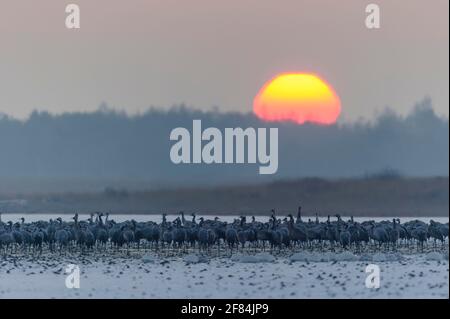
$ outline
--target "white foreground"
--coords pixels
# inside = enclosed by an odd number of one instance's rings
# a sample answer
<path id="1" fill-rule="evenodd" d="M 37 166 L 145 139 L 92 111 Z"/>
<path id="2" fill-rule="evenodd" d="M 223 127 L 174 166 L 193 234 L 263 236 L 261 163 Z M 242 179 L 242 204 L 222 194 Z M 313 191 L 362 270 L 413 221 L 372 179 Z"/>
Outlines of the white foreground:
<path id="1" fill-rule="evenodd" d="M 448 259 L 431 260 L 427 254 L 404 255 L 402 260 L 389 262 L 359 261 L 307 262 L 303 261 L 291 262 L 287 256 L 277 258 L 272 262 L 245 263 L 228 258 L 213 258 L 205 263 L 186 264 L 186 257 L 168 257 L 160 259 L 151 255 L 147 261 L 139 256 L 127 257 L 123 253 L 113 257 L 97 257 L 91 256 L 74 258 L 45 255 L 35 260 L 27 258 L 0 257 L 0 298 L 243 298 L 449 298 L 449 274 Z M 366 276 L 365 269 L 368 264 L 378 264 L 381 270 L 381 285 L 379 289 L 368 289 L 365 285 Z M 79 289 L 67 289 L 66 284 L 65 266 L 72 263 L 78 264 L 81 272 Z"/>

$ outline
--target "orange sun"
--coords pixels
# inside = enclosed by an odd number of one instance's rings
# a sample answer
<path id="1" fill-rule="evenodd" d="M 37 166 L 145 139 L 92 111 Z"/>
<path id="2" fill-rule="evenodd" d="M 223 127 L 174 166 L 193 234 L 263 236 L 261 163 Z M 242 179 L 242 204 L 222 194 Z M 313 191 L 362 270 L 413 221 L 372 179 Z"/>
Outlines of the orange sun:
<path id="1" fill-rule="evenodd" d="M 341 104 L 339 98 L 330 85 L 314 74 L 298 73 L 288 73 L 279 75 L 264 85 L 255 98 L 253 108 L 255 114 L 260 118 L 266 121 L 293 121 L 300 124 L 307 122 L 329 125 L 335 123 L 341 111 Z"/>

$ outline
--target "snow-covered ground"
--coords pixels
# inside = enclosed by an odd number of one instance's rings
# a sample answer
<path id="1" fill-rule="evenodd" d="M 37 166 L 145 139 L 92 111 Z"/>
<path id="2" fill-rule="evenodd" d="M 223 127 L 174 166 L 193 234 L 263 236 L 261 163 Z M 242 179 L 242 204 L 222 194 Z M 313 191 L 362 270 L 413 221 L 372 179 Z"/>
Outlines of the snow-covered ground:
<path id="1" fill-rule="evenodd" d="M 356 256 L 349 252 L 339 253 L 323 252 L 319 253 L 287 252 L 273 256 L 265 253 L 254 256 L 235 254 L 231 257 L 200 257 L 194 253 L 182 256 L 160 256 L 153 252 L 132 252 L 130 256 L 123 252 L 100 254 L 61 256 L 47 252 L 36 258 L 26 256 L 0 257 L 0 298 L 449 298 L 449 277 L 448 252 L 433 252 L 432 242 L 424 253 L 418 253 L 416 249 L 404 249 L 395 254 L 369 253 Z M 368 275 L 365 271 L 368 264 L 377 264 L 380 268 L 380 289 L 367 289 L 365 283 Z M 66 267 L 70 264 L 78 265 L 80 272 L 80 289 L 70 289 L 66 287 Z M 111 215 L 118 222 L 128 219 L 161 221 L 161 215 Z M 27 222 L 56 218 L 56 215 L 25 215 Z M 3 214 L 3 221 L 18 221 L 22 215 Z M 448 218 L 420 218 L 427 222 L 431 219 L 441 222 L 448 222 Z M 222 216 L 221 220 L 231 221 L 237 216 Z M 73 215 L 64 215 L 63 220 L 70 220 Z M 263 222 L 269 217 L 256 217 Z M 401 218 L 403 222 L 416 218 Z M 81 215 L 80 220 L 89 217 Z M 176 216 L 168 216 L 169 221 Z M 387 218 L 371 218 L 377 220 Z"/>
<path id="2" fill-rule="evenodd" d="M 293 256 L 278 256 L 274 258 L 266 254 L 259 258 L 249 258 L 236 255 L 232 258 L 199 258 L 194 255 L 161 258 L 153 254 L 128 256 L 120 253 L 115 256 L 60 257 L 53 255 L 45 255 L 36 260 L 24 257 L 0 260 L 0 298 L 449 298 L 449 276 L 448 255 L 437 253 L 425 254 L 399 255 L 354 256 L 350 253 L 328 255 L 329 261 L 321 262 L 306 254 L 300 253 Z M 65 269 L 68 264 L 78 264 L 80 271 L 80 289 L 70 289 L 66 287 L 66 278 Z M 368 264 L 377 264 L 380 268 L 380 289 L 367 289 L 365 283 L 367 275 L 365 271 Z"/>

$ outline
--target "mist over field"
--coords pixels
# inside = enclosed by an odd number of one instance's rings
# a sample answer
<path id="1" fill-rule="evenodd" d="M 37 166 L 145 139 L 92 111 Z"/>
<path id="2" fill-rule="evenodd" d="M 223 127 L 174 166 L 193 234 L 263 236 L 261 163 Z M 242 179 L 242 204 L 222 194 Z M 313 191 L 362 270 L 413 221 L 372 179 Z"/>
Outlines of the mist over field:
<path id="1" fill-rule="evenodd" d="M 293 179 L 266 183 L 210 187 L 193 187 L 151 190 L 147 191 L 129 191 L 122 189 L 107 188 L 103 191 L 95 192 L 72 193 L 30 194 L 23 196 L 0 196 L 0 212 L 13 213 L 56 213 L 60 214 L 87 213 L 95 211 L 106 211 L 115 214 L 159 214 L 163 213 L 177 214 L 181 211 L 188 213 L 194 212 L 211 215 L 269 215 L 272 208 L 281 214 L 295 213 L 298 205 L 302 205 L 304 214 L 312 217 L 317 213 L 322 217 L 339 213 L 344 216 L 394 216 L 408 217 L 417 216 L 448 217 L 449 203 L 449 177 L 426 178 L 406 178 L 381 176 L 368 178 L 328 180 L 316 178 Z"/>
<path id="2" fill-rule="evenodd" d="M 252 114 L 207 112 L 193 110 L 185 107 L 176 107 L 169 111 L 151 110 L 141 115 L 132 117 L 103 108 L 94 113 L 67 113 L 60 115 L 35 112 L 24 122 L 4 116 L 0 118 L 0 193 L 46 191 L 79 191 L 102 190 L 106 187 L 123 187 L 131 189 L 144 189 L 175 186 L 179 187 L 264 182 L 286 178 L 311 177 L 331 178 L 346 177 L 359 177 L 386 172 L 407 176 L 449 176 L 449 121 L 434 115 L 429 98 L 415 106 L 414 110 L 408 117 L 400 117 L 390 110 L 381 113 L 373 123 L 365 122 L 325 126 L 262 122 Z M 176 127 L 185 127 L 192 131 L 192 119 L 202 119 L 202 129 L 212 126 L 221 129 L 228 127 L 279 127 L 279 166 L 277 174 L 264 176 L 258 174 L 258 165 L 250 164 L 174 165 L 169 158 L 170 148 L 175 142 L 169 140 L 170 131 Z"/>

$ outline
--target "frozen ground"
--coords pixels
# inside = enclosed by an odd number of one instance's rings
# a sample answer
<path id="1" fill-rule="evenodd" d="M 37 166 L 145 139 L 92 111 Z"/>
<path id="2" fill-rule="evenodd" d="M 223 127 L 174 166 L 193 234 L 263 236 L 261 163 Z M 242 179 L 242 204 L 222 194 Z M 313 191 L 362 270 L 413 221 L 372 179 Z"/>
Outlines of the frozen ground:
<path id="1" fill-rule="evenodd" d="M 245 256 L 235 255 L 231 258 L 211 258 L 192 255 L 177 257 L 160 257 L 152 253 L 127 255 L 123 252 L 101 256 L 92 254 L 85 256 L 61 256 L 47 253 L 35 259 L 29 256 L 4 257 L 0 255 L 0 298 L 449 298 L 449 276 L 448 253 L 430 253 L 431 247 L 424 253 L 419 253 L 414 249 L 395 254 L 367 254 L 356 256 L 349 253 L 340 254 L 328 253 L 302 253 L 273 256 L 269 255 Z M 381 271 L 380 289 L 369 289 L 365 287 L 366 274 L 365 269 L 368 264 L 378 264 Z M 66 278 L 65 270 L 68 264 L 77 264 L 81 272 L 79 289 L 67 289 Z M 147 220 L 161 221 L 161 215 L 111 215 L 117 221 L 133 218 L 138 221 Z M 26 215 L 26 221 L 47 220 L 56 215 Z M 5 214 L 4 220 L 18 221 L 22 215 L 13 215 Z M 237 216 L 227 216 L 220 219 L 232 221 Z M 448 222 L 448 218 L 432 218 L 437 221 Z M 62 218 L 69 221 L 72 215 L 66 215 Z M 267 217 L 257 217 L 258 220 L 267 221 Z M 420 218 L 428 223 L 430 218 Z M 410 218 L 402 218 L 402 222 L 406 222 Z M 169 216 L 171 221 L 176 216 Z"/>
<path id="2" fill-rule="evenodd" d="M 119 253 L 115 256 L 93 256 L 70 258 L 51 255 L 41 256 L 38 261 L 23 257 L 0 259 L 0 298 L 449 298 L 449 276 L 448 255 L 438 253 L 405 255 L 395 254 L 384 254 L 357 256 L 349 254 L 327 255 L 327 261 L 321 262 L 313 255 L 299 253 L 293 257 L 262 255 L 250 258 L 237 255 L 232 258 L 199 258 L 195 255 L 161 258 L 151 253 L 143 257 L 137 255 L 129 257 Z M 369 289 L 365 287 L 366 274 L 365 269 L 369 263 L 378 264 L 381 270 L 381 285 L 379 289 Z M 65 266 L 72 263 L 78 264 L 81 272 L 79 289 L 68 289 L 65 284 L 66 280 Z"/>

